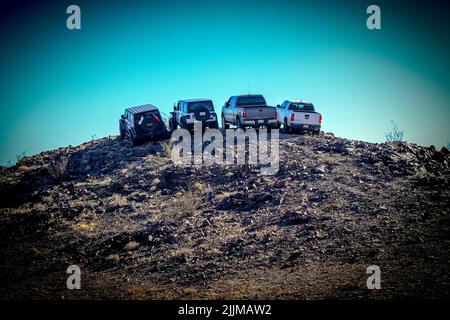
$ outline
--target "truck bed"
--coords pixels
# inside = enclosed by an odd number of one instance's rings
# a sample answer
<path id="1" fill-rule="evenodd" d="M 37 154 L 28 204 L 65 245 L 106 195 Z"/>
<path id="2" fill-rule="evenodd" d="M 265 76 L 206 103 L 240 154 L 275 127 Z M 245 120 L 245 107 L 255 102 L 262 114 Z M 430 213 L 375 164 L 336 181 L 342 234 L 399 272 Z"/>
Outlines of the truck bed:
<path id="1" fill-rule="evenodd" d="M 246 115 L 245 120 L 249 121 L 250 120 L 271 119 L 275 119 L 276 117 L 276 108 L 271 106 L 241 106 L 237 107 L 239 108 L 246 112 Z"/>

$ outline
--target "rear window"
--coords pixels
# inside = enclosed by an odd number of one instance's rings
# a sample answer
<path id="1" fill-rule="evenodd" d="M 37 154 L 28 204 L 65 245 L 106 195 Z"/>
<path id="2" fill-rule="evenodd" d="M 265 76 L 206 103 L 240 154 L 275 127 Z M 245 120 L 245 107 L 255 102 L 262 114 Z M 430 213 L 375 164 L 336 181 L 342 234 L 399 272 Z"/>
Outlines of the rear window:
<path id="1" fill-rule="evenodd" d="M 263 96 L 241 96 L 243 97 L 238 97 L 237 100 L 236 105 L 238 106 L 242 106 L 261 105 L 265 105 L 266 103 L 266 102 Z"/>
<path id="2" fill-rule="evenodd" d="M 195 112 L 196 109 L 202 107 L 207 107 L 210 111 L 214 111 L 213 105 L 212 101 L 203 101 L 199 102 L 189 102 L 188 104 L 188 108 L 187 112 L 190 113 Z"/>
<path id="3" fill-rule="evenodd" d="M 291 105 L 289 107 L 290 110 L 299 111 L 314 111 L 314 107 L 313 104 L 309 103 L 291 103 Z"/>

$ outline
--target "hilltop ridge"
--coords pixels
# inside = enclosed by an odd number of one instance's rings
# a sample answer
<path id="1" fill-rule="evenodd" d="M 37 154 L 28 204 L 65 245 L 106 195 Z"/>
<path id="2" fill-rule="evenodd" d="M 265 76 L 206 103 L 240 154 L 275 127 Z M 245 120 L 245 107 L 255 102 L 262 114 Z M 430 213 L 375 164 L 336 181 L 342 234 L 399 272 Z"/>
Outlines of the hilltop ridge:
<path id="1" fill-rule="evenodd" d="M 377 144 L 351 140 L 325 133 L 319 136 L 280 134 L 280 170 L 273 176 L 261 175 L 258 166 L 240 165 L 220 165 L 193 167 L 175 165 L 171 162 L 169 141 L 151 142 L 132 148 L 128 141 L 109 137 L 24 158 L 16 166 L 0 170 L 0 190 L 3 199 L 0 209 L 0 280 L 3 284 L 0 299 L 27 297 L 37 299 L 119 298 L 150 299 L 184 298 L 195 299 L 238 298 L 272 299 L 434 297 L 449 297 L 450 219 L 449 200 L 450 152 L 403 142 Z M 82 290 L 66 290 L 67 266 L 77 264 L 82 270 Z M 370 265 L 381 266 L 383 290 L 368 290 L 366 268 Z"/>

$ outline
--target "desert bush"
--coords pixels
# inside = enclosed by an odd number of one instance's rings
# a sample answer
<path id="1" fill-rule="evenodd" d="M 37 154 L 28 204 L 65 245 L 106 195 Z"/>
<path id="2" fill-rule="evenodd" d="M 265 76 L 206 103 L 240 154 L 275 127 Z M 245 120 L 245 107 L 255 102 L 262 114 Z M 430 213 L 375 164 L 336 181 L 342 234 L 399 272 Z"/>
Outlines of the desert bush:
<path id="1" fill-rule="evenodd" d="M 52 161 L 48 167 L 48 170 L 51 177 L 55 179 L 61 179 L 65 176 L 67 171 L 68 159 L 64 157 L 58 160 Z"/>
<path id="2" fill-rule="evenodd" d="M 385 136 L 386 142 L 401 141 L 403 140 L 403 136 L 404 132 L 398 128 L 398 123 L 397 123 L 391 120 L 391 128 L 386 131 Z"/>
<path id="3" fill-rule="evenodd" d="M 16 164 L 18 164 L 18 166 L 20 162 L 26 155 L 27 151 L 24 151 L 20 153 L 21 154 L 16 155 Z"/>
<path id="4" fill-rule="evenodd" d="M 181 217 L 185 217 L 191 215 L 193 215 L 199 207 L 200 203 L 200 197 L 191 190 L 183 190 L 180 195 L 175 198 L 174 206 L 175 210 L 179 213 Z"/>

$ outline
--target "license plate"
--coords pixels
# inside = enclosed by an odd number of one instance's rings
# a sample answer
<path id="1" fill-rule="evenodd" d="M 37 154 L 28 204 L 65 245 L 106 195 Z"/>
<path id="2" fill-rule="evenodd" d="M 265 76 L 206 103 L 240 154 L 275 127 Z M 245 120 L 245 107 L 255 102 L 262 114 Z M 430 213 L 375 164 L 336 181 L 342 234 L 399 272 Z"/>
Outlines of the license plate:
<path id="1" fill-rule="evenodd" d="M 206 112 L 200 112 L 200 114 L 199 112 L 200 116 L 205 116 L 206 114 Z"/>
<path id="2" fill-rule="evenodd" d="M 309 125 L 304 125 L 301 127 L 305 128 L 309 128 Z"/>
<path id="3" fill-rule="evenodd" d="M 265 122 L 263 121 L 265 120 L 258 120 L 258 124 L 259 122 L 260 124 Z"/>

